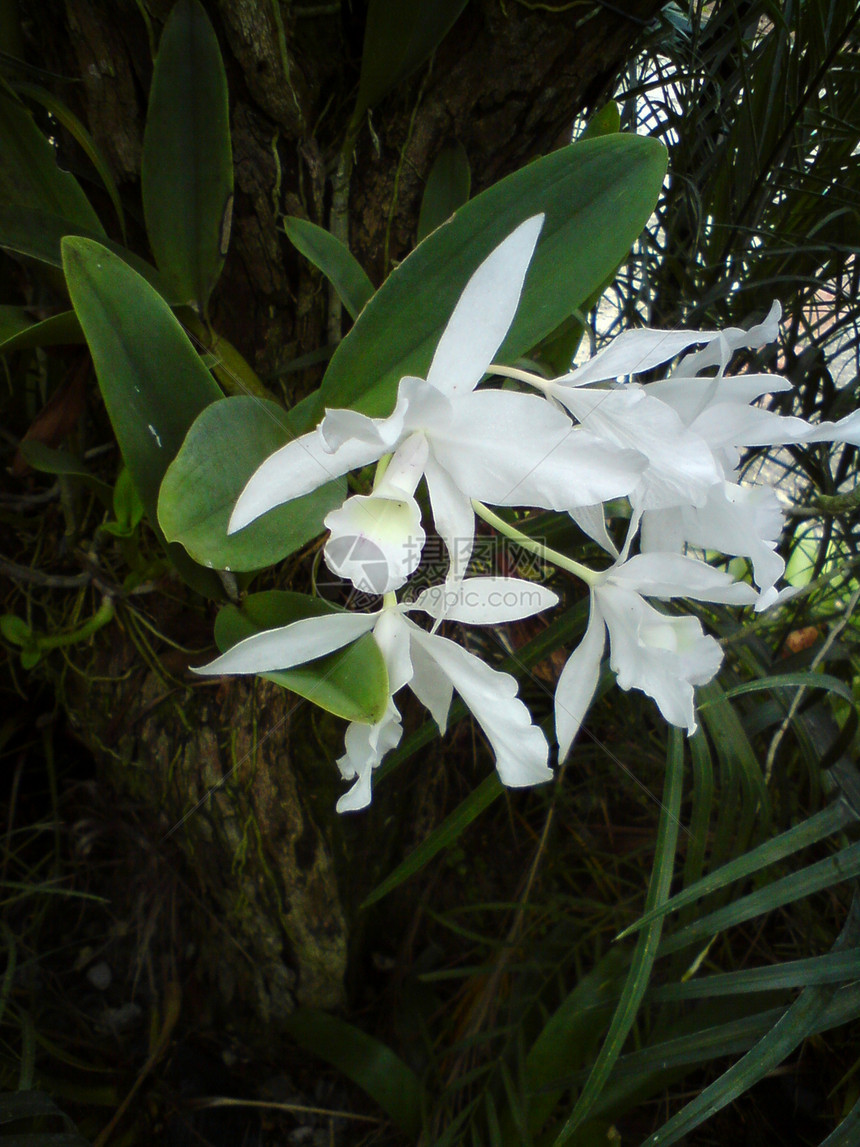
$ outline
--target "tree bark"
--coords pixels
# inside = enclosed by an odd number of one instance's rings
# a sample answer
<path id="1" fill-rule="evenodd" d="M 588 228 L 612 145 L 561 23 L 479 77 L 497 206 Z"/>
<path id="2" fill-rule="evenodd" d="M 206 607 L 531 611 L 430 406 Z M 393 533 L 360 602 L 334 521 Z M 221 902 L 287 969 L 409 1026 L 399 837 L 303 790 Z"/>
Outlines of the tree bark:
<path id="1" fill-rule="evenodd" d="M 435 157 L 447 140 L 458 139 L 471 161 L 473 194 L 569 139 L 576 113 L 599 105 L 645 24 L 661 8 L 661 0 L 534 5 L 518 0 L 472 0 L 431 60 L 371 111 L 351 145 L 345 146 L 360 68 L 365 4 L 299 4 L 284 0 L 207 0 L 205 6 L 219 37 L 230 86 L 236 197 L 230 254 L 213 300 L 213 325 L 244 354 L 273 393 L 288 405 L 318 384 L 322 368 L 285 374 L 293 360 L 324 345 L 328 338 L 327 291 L 320 278 L 291 248 L 280 226 L 284 215 L 300 215 L 330 228 L 333 211 L 353 250 L 377 285 L 414 244 L 422 190 Z M 342 1001 L 349 927 L 333 861 L 333 796 L 337 777 L 328 752 L 324 809 L 313 796 L 321 784 L 311 762 L 327 754 L 312 739 L 307 720 L 290 716 L 292 697 L 265 683 L 191 684 L 189 677 L 146 667 L 126 630 L 115 627 L 97 644 L 87 680 L 67 699 L 77 732 L 96 753 L 106 783 L 131 794 L 146 812 L 155 841 L 182 822 L 163 847 L 178 849 L 210 927 L 200 957 L 226 999 L 237 999 L 274 1024 L 298 1003 L 332 1007 Z M 87 125 L 138 221 L 130 242 L 146 255 L 139 205 L 140 153 L 154 47 L 173 0 L 19 0 L 23 35 L 30 62 L 60 77 L 55 91 Z M 61 136 L 61 156 L 81 177 L 110 228 L 113 212 L 71 139 Z M 166 630 L 186 639 L 190 614 L 173 611 Z"/>

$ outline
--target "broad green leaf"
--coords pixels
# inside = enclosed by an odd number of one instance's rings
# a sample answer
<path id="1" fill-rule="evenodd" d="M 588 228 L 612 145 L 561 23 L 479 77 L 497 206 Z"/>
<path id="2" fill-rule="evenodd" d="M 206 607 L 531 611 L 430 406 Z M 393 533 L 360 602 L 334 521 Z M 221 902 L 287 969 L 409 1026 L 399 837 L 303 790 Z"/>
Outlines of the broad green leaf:
<path id="1" fill-rule="evenodd" d="M 666 151 L 660 143 L 642 136 L 615 135 L 573 144 L 535 161 L 467 202 L 450 221 L 437 229 L 398 266 L 375 294 L 333 356 L 315 403 L 307 403 L 302 412 L 305 427 L 317 421 L 325 407 L 352 407 L 374 416 L 387 415 L 393 408 L 399 379 L 406 374 L 425 376 L 441 334 L 469 278 L 491 251 L 527 217 L 543 211 L 547 217 L 526 281 L 518 313 L 496 360 L 510 362 L 536 345 L 592 295 L 623 258 L 649 216 L 660 190 L 666 167 Z"/>
<path id="2" fill-rule="evenodd" d="M 41 85 L 17 80 L 15 87 L 17 91 L 40 103 L 55 119 L 67 129 L 87 156 L 98 174 L 113 204 L 124 241 L 126 237 L 124 213 L 118 190 L 111 170 L 87 129 L 65 104 Z"/>
<path id="3" fill-rule="evenodd" d="M 223 399 L 207 407 L 196 419 L 163 480 L 158 505 L 159 522 L 168 540 L 181 543 L 196 561 L 234 572 L 256 570 L 274 564 L 322 532 L 324 515 L 344 501 L 346 486 L 343 478 L 332 482 L 306 496 L 278 506 L 234 535 L 226 534 L 230 514 L 245 484 L 263 460 L 293 437 L 287 413 L 273 402 L 238 396 Z"/>
<path id="4" fill-rule="evenodd" d="M 157 263 L 179 301 L 193 305 L 205 315 L 209 297 L 221 271 L 228 246 L 233 194 L 233 181 L 227 84 L 217 39 L 207 16 L 198 0 L 177 0 L 163 31 L 154 68 L 143 146 L 141 187 L 148 238 Z"/>
<path id="5" fill-rule="evenodd" d="M 367 12 L 357 101 L 352 121 L 358 121 L 368 109 L 374 107 L 384 96 L 425 62 L 441 42 L 464 8 L 468 0 L 412 0 L 408 4 L 398 0 L 370 0 Z"/>
<path id="6" fill-rule="evenodd" d="M 331 233 L 309 221 L 294 217 L 287 217 L 284 221 L 284 229 L 289 239 L 300 252 L 329 279 L 350 316 L 355 320 L 374 293 L 373 284 L 362 267 L 346 246 Z"/>
<path id="7" fill-rule="evenodd" d="M 74 344 L 85 342 L 78 318 L 74 311 L 65 311 L 38 322 L 31 322 L 0 340 L 0 355 L 19 350 L 47 346 Z"/>
<path id="8" fill-rule="evenodd" d="M 296 668 L 265 674 L 266 678 L 304 697 L 325 710 L 348 720 L 371 724 L 381 719 L 385 712 L 389 697 L 389 682 L 384 660 L 375 639 L 368 633 L 348 647 Z M 222 652 L 246 637 L 263 630 L 281 627 L 308 617 L 321 616 L 336 612 L 335 608 L 320 599 L 286 591 L 265 591 L 247 596 L 241 606 L 227 605 L 218 612 L 215 624 L 215 641 Z"/>
<path id="9" fill-rule="evenodd" d="M 658 951 L 662 922 L 656 919 L 639 938 L 625 983 L 602 1047 L 573 1111 L 554 1141 L 556 1147 L 568 1141 L 578 1128 L 589 1116 L 608 1080 L 638 1013 Z M 684 752 L 682 735 L 679 729 L 670 729 L 667 751 L 667 772 L 653 864 L 646 902 L 646 910 L 656 907 L 667 901 L 672 879 L 680 821 Z"/>
<path id="10" fill-rule="evenodd" d="M 444 145 L 435 160 L 428 176 L 421 204 L 417 233 L 417 243 L 421 241 L 450 218 L 456 210 L 468 201 L 471 187 L 471 170 L 465 149 L 457 140 Z"/>
<path id="11" fill-rule="evenodd" d="M 399 1129 L 414 1142 L 420 1132 L 422 1088 L 418 1077 L 389 1047 L 352 1025 L 326 1013 L 312 1009 L 300 1008 L 284 1021 L 285 1028 L 302 1047 L 343 1072 L 381 1107 Z"/>
<path id="12" fill-rule="evenodd" d="M 102 395 L 124 459 L 149 520 L 181 575 L 200 592 L 217 598 L 222 595 L 217 577 L 191 562 L 180 546 L 167 544 L 157 522 L 158 487 L 196 416 L 222 394 L 199 358 L 167 304 L 149 284 L 117 256 L 98 243 L 82 238 L 63 239 L 63 261 L 71 299 L 89 344 Z"/>
<path id="13" fill-rule="evenodd" d="M 104 230 L 97 215 L 74 177 L 57 166 L 54 148 L 37 126 L 31 114 L 4 83 L 0 82 L 0 202 L 4 207 L 17 204 L 57 215 L 73 226 L 83 227 L 98 236 L 104 236 Z"/>
<path id="14" fill-rule="evenodd" d="M 19 204 L 6 205 L 0 204 L 0 247 L 58 268 L 63 266 L 61 244 L 64 237 L 73 236 L 92 239 L 106 247 L 121 258 L 159 291 L 168 301 L 175 302 L 162 278 L 154 267 L 132 252 L 100 235 L 93 229 L 74 224 L 53 213 Z"/>

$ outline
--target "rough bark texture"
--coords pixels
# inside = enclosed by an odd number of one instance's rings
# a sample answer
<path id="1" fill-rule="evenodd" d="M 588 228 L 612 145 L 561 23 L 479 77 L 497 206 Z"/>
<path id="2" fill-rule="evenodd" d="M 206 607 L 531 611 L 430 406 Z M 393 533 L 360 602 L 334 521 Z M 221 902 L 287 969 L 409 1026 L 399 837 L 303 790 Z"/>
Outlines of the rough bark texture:
<path id="1" fill-rule="evenodd" d="M 461 141 L 470 159 L 475 192 L 567 140 L 577 111 L 597 104 L 644 23 L 661 8 L 661 0 L 634 0 L 618 5 L 582 0 L 552 8 L 513 0 L 472 0 L 431 61 L 384 99 L 359 128 L 350 154 L 341 155 L 359 79 L 365 4 L 303 6 L 280 0 L 203 0 L 220 40 L 230 83 L 236 194 L 232 246 L 213 301 L 215 327 L 237 346 L 276 394 L 289 402 L 317 384 L 320 370 L 280 377 L 290 362 L 327 341 L 327 293 L 319 277 L 294 253 L 279 226 L 282 215 L 301 215 L 331 226 L 332 176 L 351 168 L 346 214 L 351 246 L 376 283 L 413 245 L 423 184 L 438 151 L 451 138 Z M 231 939 L 212 931 L 203 953 L 226 998 L 239 997 L 273 1022 L 299 1002 L 334 1007 L 342 996 L 348 930 L 332 860 L 330 815 L 308 807 L 310 757 L 324 755 L 306 732 L 297 740 L 288 715 L 292 699 L 271 686 L 237 683 L 193 688 L 150 671 L 118 627 L 99 648 L 87 690 L 70 700 L 80 735 L 95 749 L 110 784 L 129 790 L 150 813 L 156 839 L 194 807 L 176 837 L 208 913 Z M 114 172 L 132 214 L 140 220 L 138 177 L 152 50 L 172 0 L 19 0 L 30 61 L 60 76 L 82 78 L 55 88 L 88 127 Z M 65 139 L 63 158 L 85 178 L 87 174 L 78 151 Z M 87 185 L 107 222 L 114 216 L 93 179 Z M 140 224 L 130 241 L 146 253 Z M 172 631 L 182 634 L 182 618 L 172 617 Z"/>

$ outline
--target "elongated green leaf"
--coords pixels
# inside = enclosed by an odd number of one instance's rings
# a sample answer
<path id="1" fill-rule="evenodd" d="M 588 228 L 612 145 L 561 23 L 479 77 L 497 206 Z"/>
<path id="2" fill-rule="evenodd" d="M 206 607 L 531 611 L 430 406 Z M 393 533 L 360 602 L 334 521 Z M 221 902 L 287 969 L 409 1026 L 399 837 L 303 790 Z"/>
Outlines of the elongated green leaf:
<path id="1" fill-rule="evenodd" d="M 326 1013 L 311 1009 L 299 1009 L 286 1019 L 285 1027 L 301 1046 L 340 1070 L 380 1105 L 399 1129 L 414 1141 L 420 1131 L 422 1088 L 417 1077 L 390 1048 L 352 1025 Z"/>
<path id="2" fill-rule="evenodd" d="M 284 220 L 284 229 L 289 239 L 300 252 L 329 279 L 350 316 L 355 320 L 374 293 L 373 284 L 357 260 L 343 243 L 329 232 L 307 220 L 296 217 L 289 217 Z"/>
<path id="3" fill-rule="evenodd" d="M 780 1064 L 817 1026 L 836 992 L 835 985 L 827 984 L 806 988 L 768 1033 L 742 1059 L 706 1088 L 646 1141 L 647 1147 L 669 1147 L 742 1094 Z M 860 935 L 860 903 L 856 895 L 842 933 L 834 946 L 834 952 L 848 945 L 855 946 Z"/>
<path id="4" fill-rule="evenodd" d="M 470 276 L 495 247 L 527 217 L 544 211 L 546 218 L 516 318 L 496 359 L 510 362 L 547 336 L 602 284 L 626 253 L 652 211 L 666 167 L 666 150 L 652 140 L 638 136 L 616 135 L 572 144 L 530 164 L 466 203 L 449 222 L 438 228 L 397 267 L 373 297 L 334 354 L 316 400 L 302 409 L 305 426 L 317 420 L 325 407 L 353 407 L 372 415 L 385 415 L 393 408 L 397 386 L 403 374 L 425 376 L 440 336 Z"/>
<path id="5" fill-rule="evenodd" d="M 168 468 L 162 483 L 158 506 L 159 523 L 168 541 L 181 543 L 197 562 L 234 572 L 261 569 L 282 559 L 322 532 L 324 515 L 345 499 L 345 480 L 339 479 L 306 496 L 275 508 L 236 534 L 227 535 L 228 518 L 243 487 L 262 461 L 292 438 L 288 415 L 274 403 L 247 397 L 230 397 L 207 406 L 193 423 L 178 454 Z"/>
<path id="6" fill-rule="evenodd" d="M 367 907 L 382 898 L 420 869 L 441 850 L 451 845 L 487 807 L 505 791 L 497 775 L 493 772 L 454 809 L 439 826 L 365 898 L 362 907 Z"/>
<path id="7" fill-rule="evenodd" d="M 351 721 L 374 723 L 384 715 L 389 697 L 389 681 L 384 659 L 372 634 L 367 633 L 351 646 L 296 668 L 265 674 L 266 678 L 306 698 L 325 710 Z M 240 607 L 228 605 L 218 612 L 215 624 L 215 641 L 222 652 L 246 637 L 266 629 L 277 628 L 308 617 L 323 616 L 338 611 L 321 599 L 286 591 L 264 591 L 247 596 Z"/>
<path id="8" fill-rule="evenodd" d="M 601 1050 L 571 1115 L 553 1142 L 558 1147 L 568 1141 L 582 1123 L 587 1119 L 606 1084 L 636 1017 L 647 987 L 653 965 L 657 957 L 662 923 L 658 918 L 647 926 L 648 930 L 639 938 L 624 987 Z M 683 739 L 679 729 L 670 730 L 667 754 L 667 772 L 653 865 L 645 910 L 655 909 L 667 901 L 673 873 L 680 819 L 684 754 Z"/>
<path id="9" fill-rule="evenodd" d="M 428 59 L 461 13 L 468 0 L 413 0 L 406 4 L 398 0 L 370 0 L 365 28 L 358 96 L 353 118 L 357 122 L 367 109 L 376 105 L 384 96 Z"/>
<path id="10" fill-rule="evenodd" d="M 66 311 L 38 322 L 31 322 L 0 342 L 0 355 L 19 350 L 38 347 L 81 343 L 85 340 L 75 311 Z"/>
<path id="11" fill-rule="evenodd" d="M 71 299 L 89 344 L 102 395 L 129 472 L 152 527 L 167 546 L 157 521 L 157 500 L 161 481 L 197 414 L 222 395 L 165 302 L 150 285 L 117 256 L 98 243 L 82 238 L 63 239 L 64 266 Z M 218 579 L 191 561 L 179 545 L 168 545 L 168 555 L 188 582 L 211 597 L 222 596 Z"/>
<path id="12" fill-rule="evenodd" d="M 471 187 L 471 170 L 465 149 L 457 140 L 443 146 L 435 160 L 428 176 L 422 200 L 416 237 L 419 243 L 438 227 L 447 221 L 455 211 L 468 201 Z"/>
<path id="13" fill-rule="evenodd" d="M 199 0 L 177 0 L 163 31 L 152 79 L 142 158 L 141 186 L 148 237 L 158 266 L 181 302 L 193 305 L 203 314 L 221 270 L 228 245 L 232 209 L 233 181 L 227 84 L 217 38 Z"/>
<path id="14" fill-rule="evenodd" d="M 101 179 L 115 209 L 123 238 L 126 238 L 124 213 L 121 199 L 111 170 L 87 129 L 65 104 L 41 85 L 22 81 L 17 81 L 15 86 L 18 93 L 26 95 L 38 102 L 72 135 L 89 159 Z"/>
<path id="15" fill-rule="evenodd" d="M 779 991 L 819 984 L 837 984 L 855 980 L 860 969 L 860 949 L 855 948 L 845 952 L 832 953 L 822 956 L 790 961 L 775 966 L 746 969 L 736 972 L 712 975 L 680 983 L 662 986 L 649 993 L 649 1000 L 662 1002 L 735 995 L 739 993 L 753 993 Z"/>
<path id="16" fill-rule="evenodd" d="M 57 166 L 54 148 L 37 126 L 31 114 L 13 94 L 5 83 L 0 82 L 0 204 L 5 207 L 17 204 L 60 216 L 68 225 L 83 227 L 97 236 L 104 236 L 104 230 L 97 215 L 74 177 Z"/>
<path id="17" fill-rule="evenodd" d="M 848 1115 L 832 1133 L 821 1143 L 819 1147 L 854 1147 L 860 1139 L 860 1100 L 858 1100 Z"/>
<path id="18" fill-rule="evenodd" d="M 19 445 L 20 453 L 29 466 L 40 472 L 69 476 L 79 479 L 91 488 L 106 507 L 110 507 L 112 500 L 112 490 L 110 485 L 94 476 L 80 459 L 67 451 L 50 447 L 35 439 L 23 439 Z"/>
<path id="19" fill-rule="evenodd" d="M 692 923 L 666 939 L 661 945 L 659 954 L 663 956 L 700 941 L 737 924 L 854 877 L 860 875 L 860 843 L 850 846 L 831 856 L 798 872 L 778 880 Z"/>
<path id="20" fill-rule="evenodd" d="M 659 916 L 675 911 L 740 879 L 746 878 L 765 867 L 784 859 L 840 830 L 856 819 L 854 812 L 847 803 L 837 801 L 786 832 L 716 870 L 674 896 L 658 909 L 645 913 L 640 920 L 623 931 L 616 939 L 623 939 Z"/>

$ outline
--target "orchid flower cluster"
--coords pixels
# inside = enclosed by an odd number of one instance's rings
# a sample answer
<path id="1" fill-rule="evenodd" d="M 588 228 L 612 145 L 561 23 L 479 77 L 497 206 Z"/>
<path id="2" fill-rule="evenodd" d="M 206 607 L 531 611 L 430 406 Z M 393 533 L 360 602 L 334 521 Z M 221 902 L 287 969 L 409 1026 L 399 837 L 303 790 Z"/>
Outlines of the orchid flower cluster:
<path id="1" fill-rule="evenodd" d="M 721 648 L 694 617 L 670 615 L 652 603 L 684 598 L 764 609 L 778 600 L 783 561 L 776 549 L 783 518 L 775 490 L 739 482 L 740 453 L 747 447 L 834 440 L 860 445 L 860 413 L 817 427 L 753 402 L 792 385 L 777 374 L 726 374 L 733 352 L 770 343 L 778 337 L 779 303 L 751 330 L 695 331 L 634 330 L 620 335 L 586 364 L 556 379 L 492 363 L 514 318 L 544 217 L 529 218 L 492 251 L 470 278 L 436 347 L 426 378 L 402 377 L 393 413 L 377 419 L 352 410 L 329 410 L 314 431 L 292 441 L 269 457 L 248 481 L 233 511 L 228 532 L 240 530 L 262 514 L 349 472 L 377 463 L 372 493 L 350 496 L 326 517 L 325 562 L 334 573 L 383 598 L 379 610 L 316 616 L 246 638 L 197 672 L 212 675 L 281 671 L 333 652 L 372 632 L 388 671 L 389 697 L 385 714 L 375 724 L 350 723 L 338 767 L 352 786 L 337 802 L 338 811 L 361 809 L 371 801 L 371 773 L 402 737 L 402 721 L 394 697 L 407 685 L 444 731 L 455 689 L 487 735 L 502 783 L 518 788 L 551 780 L 548 742 L 519 697 L 516 679 L 491 667 L 438 629 L 442 621 L 494 627 L 552 608 L 559 597 L 545 586 L 517 577 L 468 577 L 477 517 L 590 587 L 590 616 L 585 635 L 561 673 L 554 698 L 560 762 L 571 749 L 596 688 L 606 642 L 619 687 L 649 694 L 669 724 L 695 731 L 694 687 L 712 680 L 722 662 Z M 489 506 L 566 512 L 607 554 L 607 568 L 591 569 L 525 535 Z M 426 536 L 416 490 L 424 478 L 434 525 L 448 552 L 445 582 L 397 599 L 418 566 Z M 617 498 L 629 502 L 629 525 L 620 551 L 608 531 L 606 503 Z M 690 552 L 746 558 L 754 583 L 739 581 Z M 665 379 L 642 383 L 634 377 L 680 358 Z M 487 375 L 511 379 L 530 391 L 478 386 Z M 434 621 L 430 631 L 412 619 L 423 612 Z"/>

